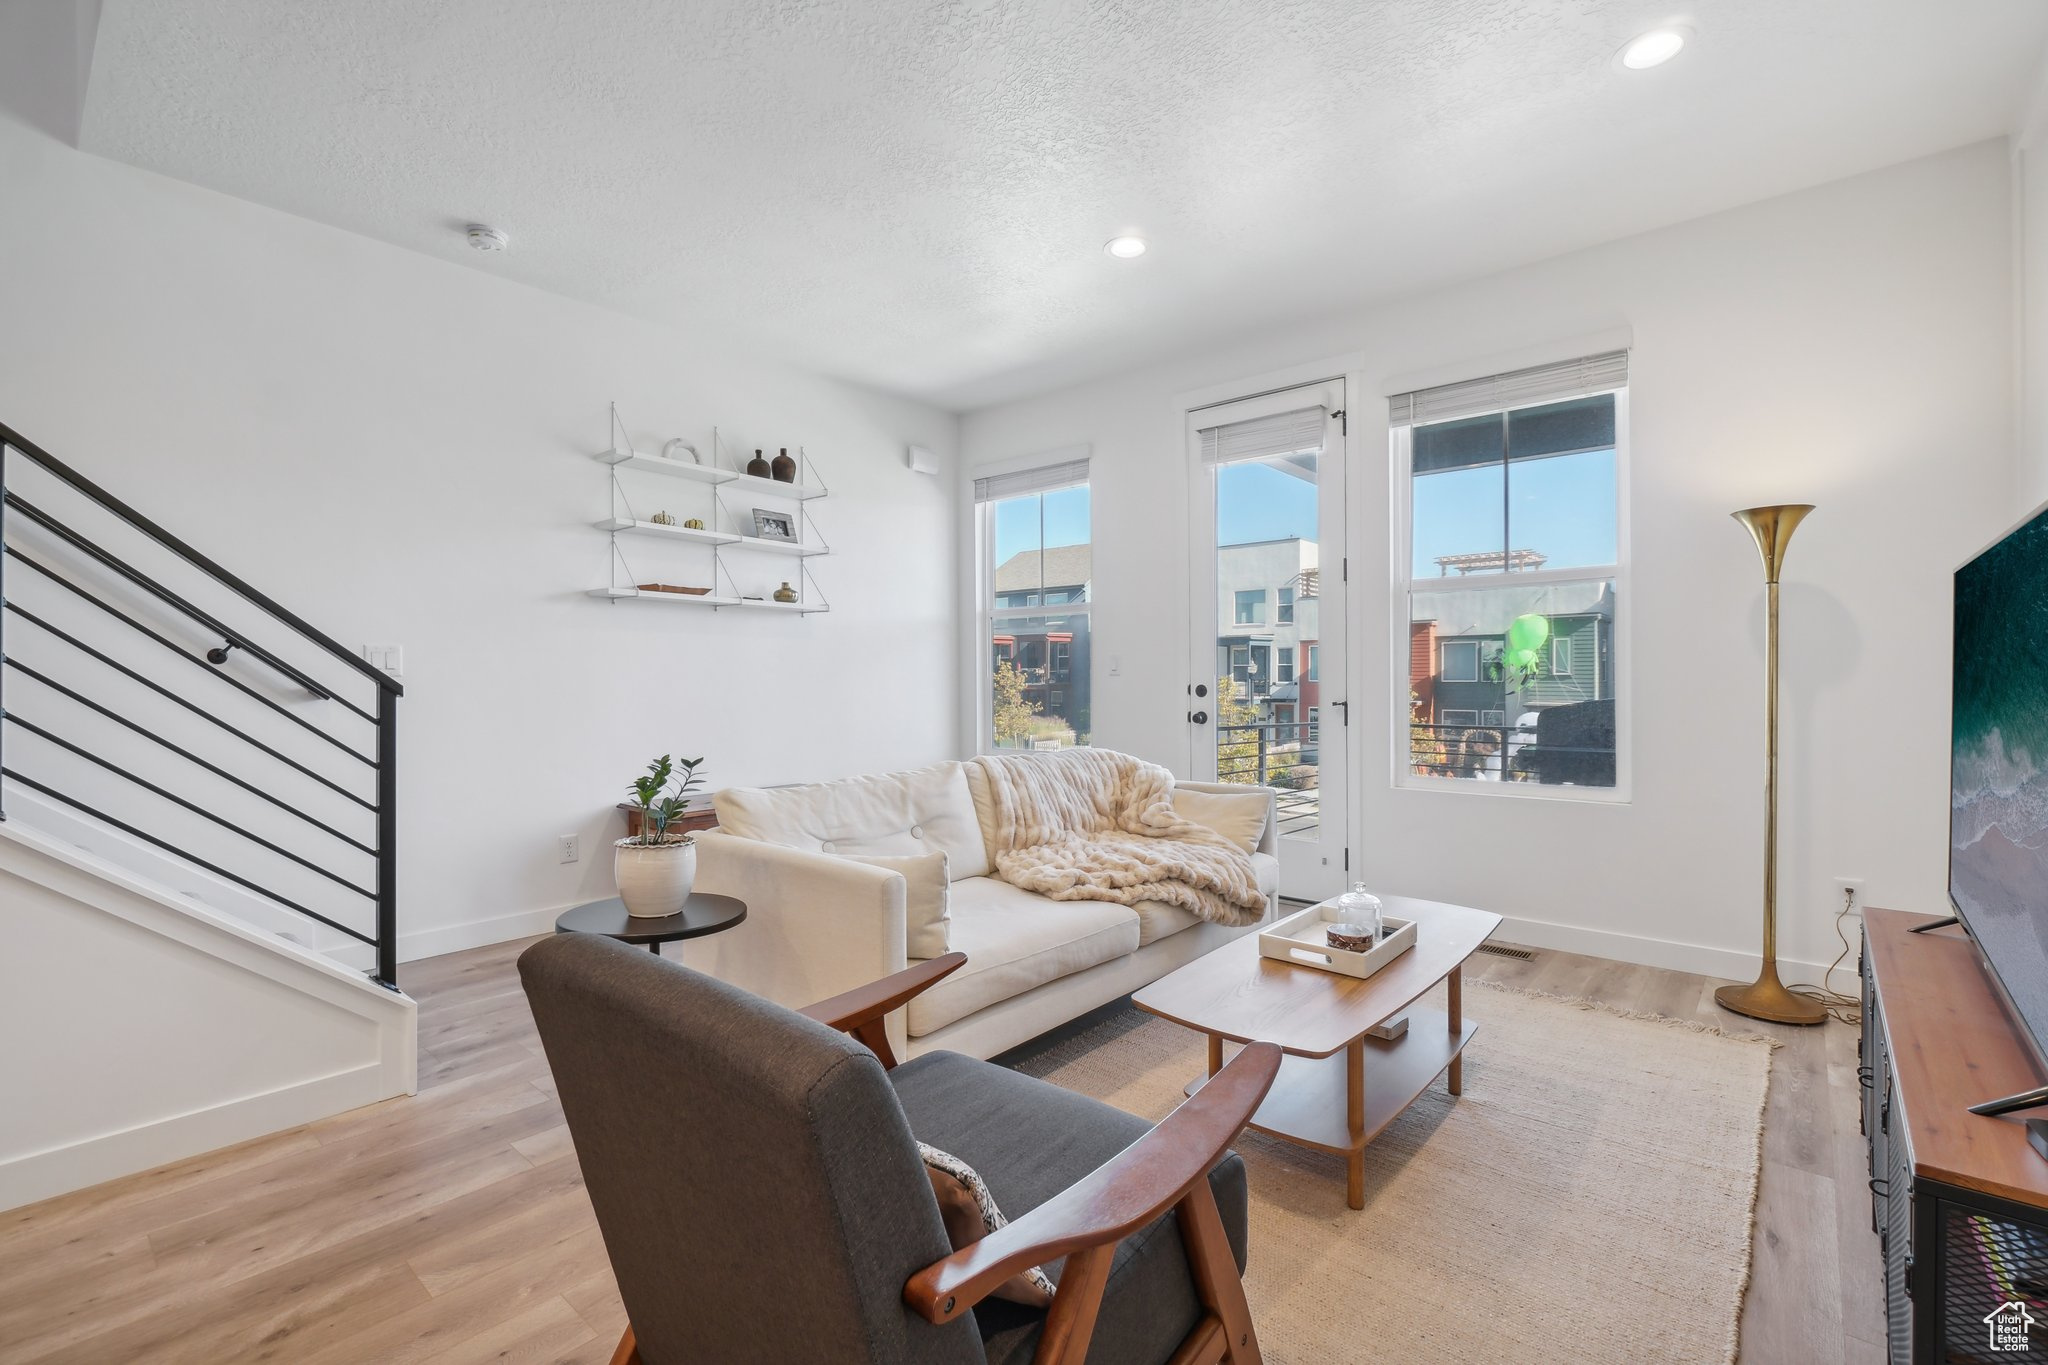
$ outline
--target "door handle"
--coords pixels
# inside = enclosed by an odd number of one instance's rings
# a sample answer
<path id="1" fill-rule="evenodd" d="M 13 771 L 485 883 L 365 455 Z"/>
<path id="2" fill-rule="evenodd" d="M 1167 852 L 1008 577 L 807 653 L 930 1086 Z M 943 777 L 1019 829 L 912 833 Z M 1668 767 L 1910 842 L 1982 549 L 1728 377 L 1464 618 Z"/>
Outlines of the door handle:
<path id="1" fill-rule="evenodd" d="M 1328 702 L 1330 706 L 1343 709 L 1343 727 L 1348 728 L 1349 719 L 1348 712 L 1348 701 L 1339 700 Z"/>
<path id="2" fill-rule="evenodd" d="M 1192 723 L 1199 725 L 1207 723 L 1209 718 L 1206 711 L 1195 711 L 1190 714 L 1189 719 Z"/>

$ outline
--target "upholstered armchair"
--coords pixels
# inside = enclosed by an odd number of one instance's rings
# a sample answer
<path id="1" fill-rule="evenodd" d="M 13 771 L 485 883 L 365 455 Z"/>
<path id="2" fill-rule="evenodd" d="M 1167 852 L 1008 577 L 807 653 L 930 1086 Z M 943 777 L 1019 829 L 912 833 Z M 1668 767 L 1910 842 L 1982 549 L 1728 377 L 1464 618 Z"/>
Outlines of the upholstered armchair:
<path id="1" fill-rule="evenodd" d="M 864 1365 L 1168 1365 L 1261 1359 L 1243 1290 L 1247 1197 L 1243 1163 L 1229 1148 L 1273 1081 L 1281 1057 L 1269 1043 L 1248 1045 L 1218 1076 L 1156 1127 L 1104 1104 L 994 1065 L 939 1051 L 896 1066 L 881 1021 L 965 960 L 956 952 L 797 1013 L 709 977 L 599 936 L 561 935 L 528 948 L 519 964 L 630 1322 L 614 1364 L 860 1362 Z M 919 1139 L 975 1166 L 1011 1222 L 955 1252 L 917 1148 Z M 1029 1266 L 1043 1266 L 1057 1283 L 1049 1309 L 1027 1308 L 988 1296 Z"/>

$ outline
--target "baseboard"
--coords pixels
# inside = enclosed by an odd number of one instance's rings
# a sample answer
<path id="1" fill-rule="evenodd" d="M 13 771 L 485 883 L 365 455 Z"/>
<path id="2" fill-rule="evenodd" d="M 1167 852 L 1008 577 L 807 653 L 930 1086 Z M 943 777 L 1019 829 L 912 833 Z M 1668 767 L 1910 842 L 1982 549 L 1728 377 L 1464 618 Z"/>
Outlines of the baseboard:
<path id="1" fill-rule="evenodd" d="M 1760 970 L 1761 955 L 1508 916 L 1495 936 L 1498 941 L 1541 949 L 1551 949 L 1735 981 L 1752 981 Z M 1821 983 L 1830 964 L 1779 958 L 1780 976 L 1788 983 Z M 1828 983 L 1831 989 L 1853 995 L 1859 990 L 1856 958 L 1853 951 Z"/>
<path id="2" fill-rule="evenodd" d="M 521 911 L 513 914 L 410 932 L 401 932 L 398 938 L 398 959 L 402 962 L 441 955 L 516 939 L 551 933 L 558 915 L 574 906 L 567 904 Z"/>
<path id="3" fill-rule="evenodd" d="M 411 1079 L 393 1074 L 386 1063 L 373 1063 L 118 1131 L 0 1161 L 0 1210 L 10 1209 L 267 1135 L 408 1092 Z"/>

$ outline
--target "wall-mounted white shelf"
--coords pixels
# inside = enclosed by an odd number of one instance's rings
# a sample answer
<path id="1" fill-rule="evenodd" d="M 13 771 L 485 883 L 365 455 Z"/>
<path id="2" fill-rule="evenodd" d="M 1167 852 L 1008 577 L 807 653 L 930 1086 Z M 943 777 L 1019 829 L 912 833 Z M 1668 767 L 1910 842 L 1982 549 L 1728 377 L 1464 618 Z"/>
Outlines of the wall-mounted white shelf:
<path id="1" fill-rule="evenodd" d="M 709 545 L 728 545 L 746 542 L 752 539 L 735 534 L 646 521 L 612 518 L 594 523 L 597 528 L 604 531 L 643 534 Z"/>
<path id="2" fill-rule="evenodd" d="M 773 497 L 802 502 L 825 497 L 828 491 L 824 488 L 780 481 L 743 474 L 730 475 L 727 491 L 766 497 Z"/>
<path id="3" fill-rule="evenodd" d="M 642 454 L 614 448 L 597 454 L 592 458 L 612 467 L 656 473 L 711 484 L 721 484 L 748 478 L 739 472 L 701 464 Z M 772 482 L 756 479 L 749 482 L 759 483 Z"/>
<path id="4" fill-rule="evenodd" d="M 739 535 L 727 538 L 741 548 L 790 557 L 806 558 L 828 554 L 829 550 L 821 545 L 784 541 L 754 536 Z"/>
<path id="5" fill-rule="evenodd" d="M 612 601 L 631 599 L 771 611 L 802 616 L 830 610 L 810 572 L 809 560 L 832 553 L 804 505 L 829 495 L 800 445 L 796 473 L 814 482 L 781 482 L 726 467 L 718 430 L 714 427 L 708 461 L 671 459 L 633 450 L 614 404 L 611 416 L 611 448 L 591 456 L 611 470 L 612 515 L 593 524 L 612 537 L 613 586 L 589 590 L 587 596 Z M 711 548 L 710 592 L 701 595 L 639 590 L 633 583 L 674 581 L 668 574 L 635 569 L 618 540 L 621 533 Z M 620 470 L 655 474 L 707 487 L 710 507 L 700 513 L 690 506 L 688 516 L 708 523 L 703 530 L 675 524 L 665 518 L 684 515 L 682 509 L 672 513 L 657 500 L 641 502 L 648 512 L 665 516 L 658 522 L 643 517 Z M 726 560 L 726 549 L 799 561 L 787 578 L 804 600 L 774 602 L 758 579 L 768 567 L 753 559 Z M 752 526 L 749 504 L 754 501 L 797 505 L 793 511 L 774 510 L 773 515 L 790 523 L 798 539 L 784 540 L 715 528 L 725 525 Z"/>
<path id="6" fill-rule="evenodd" d="M 743 603 L 737 598 L 652 591 L 643 591 L 637 588 L 610 587 L 588 590 L 586 595 L 597 598 L 613 600 L 634 599 L 679 604 L 691 604 L 707 606 L 738 606 Z"/>
<path id="7" fill-rule="evenodd" d="M 654 591 L 645 591 L 635 588 L 601 588 L 588 590 L 586 596 L 615 601 L 632 599 L 668 603 L 761 610 L 801 615 L 822 613 L 830 610 L 827 605 L 801 602 L 793 603 L 708 595 L 694 595 Z"/>
<path id="8" fill-rule="evenodd" d="M 799 602 L 795 603 L 783 603 L 770 600 L 756 600 L 742 599 L 736 604 L 743 608 L 802 615 L 824 613 L 830 608 L 823 604 Z"/>

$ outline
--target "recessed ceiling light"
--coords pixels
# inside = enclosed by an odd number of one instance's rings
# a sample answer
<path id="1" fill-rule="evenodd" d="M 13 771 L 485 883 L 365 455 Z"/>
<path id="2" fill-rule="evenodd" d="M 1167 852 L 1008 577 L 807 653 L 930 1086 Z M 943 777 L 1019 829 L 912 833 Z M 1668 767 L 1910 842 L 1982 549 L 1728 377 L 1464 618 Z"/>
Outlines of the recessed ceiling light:
<path id="1" fill-rule="evenodd" d="M 1689 30 L 1678 26 L 1650 31 L 1630 41 L 1621 51 L 1619 59 L 1624 67 L 1637 70 L 1655 67 L 1672 59 L 1684 48 L 1690 35 Z"/>
<path id="2" fill-rule="evenodd" d="M 1107 254 L 1120 259 L 1129 259 L 1144 255 L 1148 248 L 1146 241 L 1142 238 L 1132 235 L 1124 235 L 1110 239 L 1104 246 Z"/>
<path id="3" fill-rule="evenodd" d="M 469 224 L 466 229 L 466 236 L 470 246 L 481 251 L 500 252 L 508 249 L 509 239 L 505 233 L 497 229 L 481 224 Z"/>

